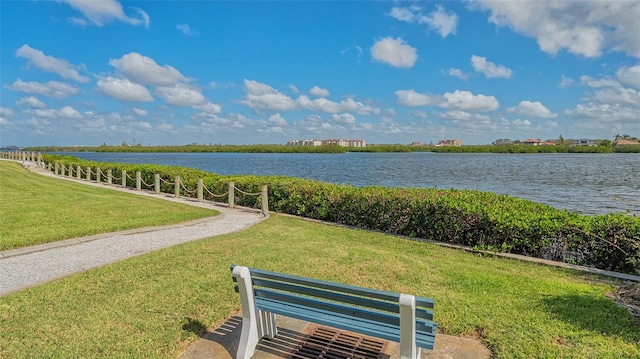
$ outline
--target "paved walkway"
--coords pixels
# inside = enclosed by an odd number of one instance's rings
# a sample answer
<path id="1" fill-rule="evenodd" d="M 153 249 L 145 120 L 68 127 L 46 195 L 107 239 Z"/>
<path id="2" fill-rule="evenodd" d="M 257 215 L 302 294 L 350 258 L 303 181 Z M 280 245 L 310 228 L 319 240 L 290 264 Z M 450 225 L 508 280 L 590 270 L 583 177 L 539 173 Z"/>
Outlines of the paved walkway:
<path id="1" fill-rule="evenodd" d="M 146 191 L 138 191 L 65 177 L 56 176 L 32 163 L 27 163 L 23 166 L 37 173 L 88 185 L 126 192 L 138 195 L 153 197 L 219 211 L 221 215 L 180 224 L 157 227 L 150 227 L 73 239 L 35 246 L 0 252 L 0 296 L 103 265 L 159 249 L 187 242 L 241 230 L 259 222 L 265 218 L 259 211 L 243 208 L 230 209 L 225 205 L 214 204 L 210 202 L 197 202 L 192 199 L 153 194 Z"/>

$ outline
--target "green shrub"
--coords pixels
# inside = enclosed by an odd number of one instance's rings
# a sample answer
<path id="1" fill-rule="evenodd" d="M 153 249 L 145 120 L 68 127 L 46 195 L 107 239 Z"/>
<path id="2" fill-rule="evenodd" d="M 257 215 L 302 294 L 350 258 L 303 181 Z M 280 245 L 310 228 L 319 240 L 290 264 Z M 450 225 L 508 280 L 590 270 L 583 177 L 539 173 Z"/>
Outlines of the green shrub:
<path id="1" fill-rule="evenodd" d="M 201 178 L 207 189 L 214 194 L 225 194 L 228 190 L 228 182 L 233 181 L 236 187 L 247 193 L 259 193 L 263 184 L 268 186 L 269 210 L 389 233 L 433 240 L 480 248 L 546 258 L 628 273 L 640 273 L 640 218 L 620 213 L 607 215 L 585 216 L 519 198 L 479 191 L 405 188 L 367 187 L 362 188 L 280 176 L 223 176 L 195 169 L 167 166 L 88 162 L 72 157 L 44 155 L 46 161 L 56 161 L 83 167 L 100 167 L 104 173 L 109 167 L 117 177 L 124 170 L 135 178 L 135 172 L 140 170 L 143 181 L 152 185 L 157 172 L 165 182 L 173 183 L 177 174 L 187 190 L 181 189 L 181 196 L 195 197 L 196 182 Z M 259 209 L 261 203 L 260 197 L 236 193 L 235 204 Z M 173 185 L 162 182 L 162 192 L 173 193 Z M 205 199 L 225 202 L 226 198 L 215 197 L 205 192 Z"/>

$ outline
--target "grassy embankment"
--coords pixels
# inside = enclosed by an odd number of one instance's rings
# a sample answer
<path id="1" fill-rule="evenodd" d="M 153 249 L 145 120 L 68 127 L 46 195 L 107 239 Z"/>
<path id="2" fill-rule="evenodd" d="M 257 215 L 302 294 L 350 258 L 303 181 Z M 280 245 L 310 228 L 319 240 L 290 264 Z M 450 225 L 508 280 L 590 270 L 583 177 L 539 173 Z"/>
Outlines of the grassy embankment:
<path id="1" fill-rule="evenodd" d="M 0 161 L 0 242 L 0 251 L 84 236 L 143 227 L 171 224 L 216 215 L 216 211 L 146 197 L 138 196 L 106 189 L 76 184 L 71 182 L 39 175 L 28 171 L 15 162 Z"/>
<path id="2" fill-rule="evenodd" d="M 453 335 L 478 337 L 491 348 L 497 358 L 640 358 L 640 328 L 633 317 L 605 296 L 617 283 L 600 277 L 510 260 L 481 256 L 382 234 L 325 225 L 274 215 L 269 219 L 244 231 L 181 245 L 133 258 L 0 298 L 0 357 L 14 358 L 29 357 L 65 358 L 72 357 L 145 358 L 174 358 L 208 328 L 216 327 L 240 307 L 238 295 L 234 292 L 228 265 L 233 263 L 380 289 L 404 292 L 434 298 L 436 302 L 436 319 L 442 332 Z M 47 192 L 54 188 L 69 196 L 79 185 L 60 190 L 59 180 L 40 190 Z M 36 210 L 40 204 L 33 202 L 20 210 L 26 213 Z M 2 193 L 8 195 L 21 189 L 12 187 Z"/>

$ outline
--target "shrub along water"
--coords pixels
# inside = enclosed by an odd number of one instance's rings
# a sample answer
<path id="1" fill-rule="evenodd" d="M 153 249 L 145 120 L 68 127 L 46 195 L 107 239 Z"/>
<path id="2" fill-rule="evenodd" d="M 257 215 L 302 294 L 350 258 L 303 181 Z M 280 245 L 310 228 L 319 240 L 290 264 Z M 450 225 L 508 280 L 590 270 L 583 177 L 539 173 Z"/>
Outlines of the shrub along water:
<path id="1" fill-rule="evenodd" d="M 124 170 L 131 175 L 140 170 L 144 182 L 153 183 L 155 174 L 159 174 L 164 181 L 172 182 L 178 174 L 185 187 L 195 189 L 198 178 L 202 178 L 206 187 L 214 193 L 225 193 L 230 180 L 247 192 L 260 192 L 262 185 L 268 185 L 269 210 L 385 232 L 492 250 L 545 258 L 633 274 L 640 274 L 640 218 L 623 213 L 589 216 L 558 209 L 542 204 L 505 195 L 470 190 L 369 187 L 355 187 L 287 177 L 271 176 L 223 176 L 195 169 L 170 166 L 122 164 L 84 161 L 71 156 L 43 155 L 45 161 L 100 168 L 105 172 L 109 167 L 117 177 Z M 260 206 L 260 198 L 238 194 L 234 202 L 239 205 L 256 208 Z M 161 192 L 173 193 L 174 187 L 162 182 Z M 184 190 L 182 196 L 194 196 Z"/>

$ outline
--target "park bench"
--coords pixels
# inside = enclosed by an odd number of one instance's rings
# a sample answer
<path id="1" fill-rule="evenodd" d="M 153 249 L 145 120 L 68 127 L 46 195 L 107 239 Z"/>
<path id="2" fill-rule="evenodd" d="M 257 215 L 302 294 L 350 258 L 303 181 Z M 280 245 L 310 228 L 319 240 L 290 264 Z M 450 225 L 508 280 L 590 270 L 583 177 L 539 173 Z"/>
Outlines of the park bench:
<path id="1" fill-rule="evenodd" d="M 437 325 L 433 321 L 434 300 L 410 295 L 370 289 L 354 286 L 232 265 L 233 279 L 236 283 L 235 290 L 239 293 L 242 306 L 242 330 L 236 359 L 248 359 L 253 355 L 258 342 L 263 336 L 272 339 L 277 334 L 276 314 L 400 343 L 400 359 L 416 359 L 420 357 L 421 348 L 433 349 Z"/>

